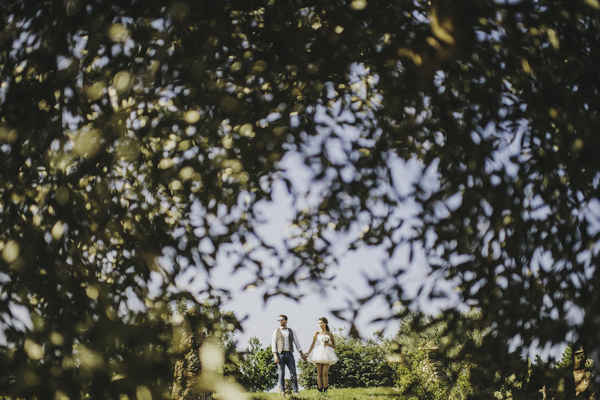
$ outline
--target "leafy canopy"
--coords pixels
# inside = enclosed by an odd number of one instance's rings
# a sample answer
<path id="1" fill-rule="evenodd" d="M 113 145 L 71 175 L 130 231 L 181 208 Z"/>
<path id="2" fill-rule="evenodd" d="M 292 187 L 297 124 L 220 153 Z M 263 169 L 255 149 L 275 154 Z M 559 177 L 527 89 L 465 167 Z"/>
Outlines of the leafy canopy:
<path id="1" fill-rule="evenodd" d="M 397 304 L 413 304 L 402 279 L 409 268 L 424 268 L 438 282 L 447 281 L 458 290 L 453 295 L 442 285 L 423 286 L 422 297 L 450 297 L 454 302 L 481 310 L 480 328 L 489 330 L 496 349 L 577 340 L 595 355 L 598 299 L 598 137 L 598 2 L 590 0 L 548 1 L 403 0 L 295 1 L 123 1 L 1 2 L 0 43 L 0 313 L 7 342 L 17 347 L 23 360 L 20 376 L 24 393 L 51 393 L 59 390 L 71 397 L 85 389 L 99 394 L 133 393 L 140 384 L 148 390 L 165 371 L 160 349 L 168 346 L 168 301 L 227 295 L 226 288 L 215 288 L 209 277 L 223 254 L 237 266 L 253 272 L 266 295 L 293 294 L 300 279 L 319 280 L 336 268 L 330 242 L 340 233 L 350 236 L 351 248 L 376 245 L 388 250 L 387 274 L 371 278 L 372 296 L 354 300 L 350 316 L 372 297 L 383 297 L 393 313 Z M 294 226 L 284 248 L 273 245 L 258 228 L 265 216 L 257 206 L 270 200 L 275 182 L 283 182 L 296 200 Z M 310 185 L 299 184 L 292 158 L 301 161 Z"/>

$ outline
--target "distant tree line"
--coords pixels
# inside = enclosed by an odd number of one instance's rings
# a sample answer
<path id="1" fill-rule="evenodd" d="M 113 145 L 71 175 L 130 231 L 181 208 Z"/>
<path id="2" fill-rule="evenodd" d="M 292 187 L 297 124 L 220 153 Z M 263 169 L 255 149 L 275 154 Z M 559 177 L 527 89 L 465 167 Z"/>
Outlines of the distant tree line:
<path id="1" fill-rule="evenodd" d="M 468 329 L 470 320 L 481 317 L 476 313 L 463 316 L 463 320 L 452 326 L 457 332 L 451 337 L 448 331 L 449 325 L 434 318 L 413 315 L 400 321 L 397 333 L 390 337 L 377 336 L 367 340 L 346 336 L 343 331 L 336 333 L 336 352 L 341 360 L 330 368 L 329 382 L 331 387 L 343 388 L 352 387 L 394 387 L 409 400 L 524 399 L 596 399 L 591 386 L 592 360 L 583 356 L 573 343 L 567 346 L 558 361 L 545 361 L 538 355 L 533 359 L 507 354 L 490 353 L 488 357 L 504 357 L 507 369 L 490 380 L 481 379 L 488 367 L 476 362 L 481 356 L 467 354 L 473 350 L 472 342 L 481 341 L 487 333 Z M 242 384 L 250 391 L 268 391 L 277 385 L 276 365 L 273 363 L 270 346 L 262 347 L 258 338 L 252 337 L 248 351 L 241 358 L 237 370 Z M 299 384 L 305 388 L 316 388 L 316 373 L 314 365 L 304 360 L 299 360 Z M 461 336 L 463 343 L 456 343 L 448 338 Z M 578 378 L 578 370 L 580 375 L 588 379 Z"/>
<path id="2" fill-rule="evenodd" d="M 413 315 L 400 321 L 397 333 L 389 337 L 378 334 L 367 340 L 349 336 L 341 329 L 336 334 L 336 351 L 340 360 L 330 370 L 330 386 L 334 388 L 363 387 L 394 387 L 408 400 L 462 400 L 482 398 L 493 399 L 596 399 L 591 383 L 592 363 L 573 343 L 566 347 L 560 360 L 547 362 L 536 356 L 534 360 L 507 354 L 502 355 L 490 353 L 489 357 L 503 356 L 508 368 L 489 382 L 480 378 L 485 374 L 486 365 L 479 364 L 467 353 L 472 350 L 470 341 L 480 341 L 486 333 L 468 329 L 469 321 L 480 316 L 473 314 L 463 316 L 463 320 L 451 327 L 457 331 L 452 337 L 463 336 L 462 344 L 449 340 L 448 325 L 433 318 Z M 212 390 L 202 384 L 203 365 L 200 346 L 189 343 L 209 339 L 218 344 L 223 354 L 223 361 L 216 378 L 229 382 L 234 379 L 248 392 L 264 392 L 273 389 L 277 383 L 277 367 L 273 361 L 270 345 L 263 346 L 257 337 L 251 337 L 244 352 L 236 349 L 235 334 L 228 326 L 233 316 L 230 312 L 223 312 L 213 303 L 206 301 L 201 311 L 195 306 L 187 310 L 181 302 L 174 313 L 183 317 L 174 334 L 181 344 L 170 349 L 177 363 L 161 379 L 165 397 L 181 400 L 211 397 Z M 14 372 L 16 351 L 0 346 L 0 396 L 10 395 L 17 383 Z M 307 389 L 316 387 L 315 366 L 307 361 L 299 360 L 299 384 Z M 202 320 L 204 315 L 211 315 L 211 319 Z M 206 327 L 207 323 L 211 325 L 211 334 Z M 222 332 L 217 337 L 214 332 Z"/>

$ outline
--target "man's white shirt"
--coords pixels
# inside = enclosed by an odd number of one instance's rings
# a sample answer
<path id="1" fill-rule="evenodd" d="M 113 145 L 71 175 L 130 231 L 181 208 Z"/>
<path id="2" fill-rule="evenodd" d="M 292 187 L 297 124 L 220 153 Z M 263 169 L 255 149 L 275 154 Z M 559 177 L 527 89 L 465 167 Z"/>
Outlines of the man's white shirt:
<path id="1" fill-rule="evenodd" d="M 277 342 L 276 338 L 278 329 L 281 329 L 282 334 L 283 338 L 283 347 L 284 351 L 288 351 L 284 349 L 294 352 L 289 342 L 289 337 L 290 331 L 292 331 L 294 344 L 299 352 L 303 352 L 299 341 L 298 336 L 295 331 L 290 328 L 277 328 L 273 333 L 272 338 L 272 342 L 271 347 L 273 352 L 277 352 Z"/>

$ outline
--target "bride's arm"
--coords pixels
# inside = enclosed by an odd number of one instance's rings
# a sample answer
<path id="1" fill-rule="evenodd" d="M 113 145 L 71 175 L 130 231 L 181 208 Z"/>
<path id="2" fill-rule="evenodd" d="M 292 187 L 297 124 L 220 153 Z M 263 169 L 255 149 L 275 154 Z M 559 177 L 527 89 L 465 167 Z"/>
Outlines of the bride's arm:
<path id="1" fill-rule="evenodd" d="M 336 348 L 335 341 L 333 334 L 329 333 L 330 339 L 331 339 L 329 344 L 328 342 L 328 344 L 329 346 L 335 349 Z"/>
<path id="2" fill-rule="evenodd" d="M 311 354 L 310 353 L 313 349 L 316 342 L 317 336 L 317 332 L 315 332 L 315 334 L 313 336 L 313 340 L 311 345 L 307 353 L 307 354 Z"/>

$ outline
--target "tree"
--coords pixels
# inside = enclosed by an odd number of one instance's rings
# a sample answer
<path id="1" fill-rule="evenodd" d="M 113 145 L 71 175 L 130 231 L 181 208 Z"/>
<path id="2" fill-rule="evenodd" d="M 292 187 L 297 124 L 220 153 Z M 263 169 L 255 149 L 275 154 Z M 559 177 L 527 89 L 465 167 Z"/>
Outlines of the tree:
<path id="1" fill-rule="evenodd" d="M 209 360 L 213 370 L 216 374 L 210 378 L 216 380 L 236 373 L 236 367 L 239 362 L 234 340 L 234 333 L 240 328 L 233 312 L 221 310 L 218 302 L 214 299 L 206 299 L 205 301 L 190 307 L 187 301 L 179 302 L 174 311 L 178 323 L 174 325 L 173 337 L 175 342 L 174 354 L 176 358 L 173 374 L 173 383 L 170 397 L 175 400 L 195 400 L 202 396 L 210 394 L 213 389 L 208 387 L 204 387 L 202 379 L 207 369 L 203 361 L 203 344 L 213 345 L 208 350 L 218 354 L 212 358 L 223 358 L 222 361 Z"/>
<path id="2" fill-rule="evenodd" d="M 270 346 L 263 348 L 258 338 L 251 337 L 248 344 L 249 346 L 247 350 L 243 355 L 240 361 L 238 374 L 239 374 L 238 382 L 240 383 L 250 391 L 256 392 L 263 391 L 267 391 L 275 387 L 277 383 L 277 366 L 273 360 L 273 355 Z"/>
<path id="3" fill-rule="evenodd" d="M 391 254 L 385 275 L 366 278 L 374 291 L 336 314 L 352 319 L 369 299 L 382 298 L 393 310 L 396 304 L 419 307 L 403 279 L 410 268 L 423 268 L 435 283 L 423 285 L 418 298 L 450 298 L 446 306 L 465 305 L 482 311 L 475 328 L 490 331 L 472 354 L 486 356 L 574 340 L 594 358 L 600 353 L 597 342 L 599 290 L 598 255 L 599 87 L 598 2 L 590 0 L 548 1 L 453 0 L 245 1 L 82 1 L 50 2 L 0 0 L 0 272 L 2 328 L 19 364 L 13 395 L 28 397 L 50 393 L 76 398 L 83 393 L 102 398 L 150 392 L 157 398 L 164 392 L 156 383 L 169 372 L 169 301 L 227 296 L 226 288 L 214 287 L 210 277 L 225 253 L 236 268 L 252 270 L 266 297 L 281 294 L 296 296 L 300 279 L 318 282 L 339 270 L 331 244 L 339 236 L 350 250 L 363 246 L 381 246 Z M 284 182 L 295 200 L 294 223 L 284 246 L 275 246 L 258 228 L 263 217 L 258 206 L 271 200 L 273 185 Z M 290 159 L 301 159 L 311 184 L 298 184 Z M 502 357 L 492 357 L 488 376 L 502 369 Z M 460 309 L 439 314 L 450 323 Z"/>
<path id="4" fill-rule="evenodd" d="M 569 343 L 565 348 L 562 354 L 561 359 L 553 366 L 558 369 L 573 370 L 574 358 L 576 351 L 574 351 L 574 347 L 573 343 Z"/>

